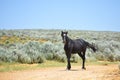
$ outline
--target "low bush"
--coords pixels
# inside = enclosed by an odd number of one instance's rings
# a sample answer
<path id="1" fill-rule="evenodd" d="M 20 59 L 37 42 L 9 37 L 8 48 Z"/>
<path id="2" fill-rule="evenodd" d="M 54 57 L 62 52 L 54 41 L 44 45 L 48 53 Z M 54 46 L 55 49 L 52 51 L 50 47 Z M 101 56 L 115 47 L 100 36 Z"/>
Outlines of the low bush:
<path id="1" fill-rule="evenodd" d="M 77 54 L 73 54 L 71 57 L 71 62 L 78 63 L 79 57 Z"/>
<path id="2" fill-rule="evenodd" d="M 64 44 L 62 44 L 62 40 L 60 34 L 61 31 L 59 30 L 21 30 L 0 30 L 0 61 L 7 62 L 11 62 L 30 63 L 42 63 L 46 61 L 44 60 L 54 60 L 62 62 L 65 62 L 66 60 L 66 56 L 63 48 L 64 46 Z M 98 47 L 98 51 L 95 53 L 92 52 L 91 49 L 87 49 L 86 54 L 86 58 L 92 60 L 100 60 L 105 61 L 103 60 L 112 61 L 120 61 L 120 36 L 119 38 L 120 34 L 119 32 L 104 32 L 86 31 L 81 31 L 75 30 L 77 31 L 70 30 L 68 36 L 73 39 L 80 38 L 82 38 L 90 43 L 95 43 Z M 79 56 L 78 55 L 74 55 L 72 56 L 71 57 L 71 61 L 74 62 L 78 62 L 79 58 L 78 60 Z"/>
<path id="3" fill-rule="evenodd" d="M 14 46 L 9 46 L 9 47 L 5 49 L 1 47 L 0 48 L 0 60 L 6 62 L 13 62 L 28 63 L 42 63 L 46 61 L 44 60 L 56 60 L 61 62 L 65 62 L 66 61 L 66 57 L 63 50 L 59 48 L 63 47 L 62 46 L 60 43 L 59 46 L 54 44 L 50 42 L 41 43 L 36 41 L 30 41 L 22 45 L 17 45 L 17 44 L 13 47 Z"/>

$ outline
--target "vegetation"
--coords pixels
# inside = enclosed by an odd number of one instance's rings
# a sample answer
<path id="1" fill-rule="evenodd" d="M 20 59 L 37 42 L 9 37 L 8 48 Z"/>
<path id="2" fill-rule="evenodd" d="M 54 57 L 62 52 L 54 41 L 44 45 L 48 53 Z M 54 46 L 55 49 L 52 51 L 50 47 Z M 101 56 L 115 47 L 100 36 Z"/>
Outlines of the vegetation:
<path id="1" fill-rule="evenodd" d="M 48 60 L 44 63 L 38 64 L 39 63 L 35 64 L 37 63 L 31 64 L 27 64 L 23 63 L 25 64 L 15 63 L 17 62 L 13 63 L 5 62 L 0 62 L 0 72 L 8 72 L 15 71 L 28 70 L 32 70 L 41 69 L 39 68 L 44 69 L 54 67 L 62 67 L 66 65 L 65 63 L 56 61 L 54 60 Z M 118 62 L 111 62 L 113 63 L 106 61 L 107 62 L 97 61 L 93 61 L 92 63 L 88 61 L 87 60 L 86 65 L 92 65 L 96 66 L 97 65 L 106 66 L 116 64 L 118 64 Z M 78 66 L 82 65 L 80 63 L 80 61 L 77 62 L 79 63 L 71 63 L 71 65 Z"/>
<path id="2" fill-rule="evenodd" d="M 63 45 L 61 37 L 61 30 L 0 30 L 0 62 L 10 62 L 14 63 L 15 62 L 32 64 L 35 63 L 43 63 L 47 61 L 45 60 L 53 60 L 61 62 L 65 62 L 66 61 L 66 57 L 63 48 L 64 45 Z M 95 54 L 91 51 L 93 50 L 87 49 L 87 53 L 86 56 L 87 60 L 94 61 L 98 60 L 103 61 L 112 61 L 110 62 L 116 61 L 120 61 L 120 32 L 104 32 L 86 31 L 69 30 L 68 32 L 69 32 L 68 36 L 72 38 L 72 39 L 81 38 L 91 43 L 95 43 L 98 50 Z M 73 62 L 77 62 L 80 60 L 78 55 L 72 55 L 71 61 Z"/>
<path id="3" fill-rule="evenodd" d="M 61 62 L 53 61 L 47 60 L 49 61 L 44 62 L 46 63 L 38 64 L 27 64 L 13 63 L 5 62 L 7 63 L 3 62 L 1 62 L 0 65 L 0 72 L 4 72 L 15 71 L 28 70 L 32 70 L 42 68 L 56 67 L 66 66 L 65 65 L 65 64 Z"/>

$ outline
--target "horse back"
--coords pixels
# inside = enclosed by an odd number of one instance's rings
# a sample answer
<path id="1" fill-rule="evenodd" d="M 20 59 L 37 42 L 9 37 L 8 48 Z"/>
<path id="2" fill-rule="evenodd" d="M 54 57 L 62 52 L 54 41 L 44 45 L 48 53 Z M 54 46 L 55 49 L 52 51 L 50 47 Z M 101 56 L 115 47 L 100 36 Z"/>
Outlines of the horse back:
<path id="1" fill-rule="evenodd" d="M 85 51 L 87 47 L 86 41 L 85 41 L 82 39 L 75 39 L 77 40 L 73 40 L 72 45 L 73 45 L 72 52 L 72 53 L 76 53 Z"/>

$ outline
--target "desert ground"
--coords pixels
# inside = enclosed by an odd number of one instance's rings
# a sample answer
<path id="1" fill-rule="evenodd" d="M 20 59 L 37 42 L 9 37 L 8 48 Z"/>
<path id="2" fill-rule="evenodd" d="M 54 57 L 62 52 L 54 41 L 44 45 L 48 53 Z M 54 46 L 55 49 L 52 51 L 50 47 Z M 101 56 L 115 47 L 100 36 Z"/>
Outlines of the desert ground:
<path id="1" fill-rule="evenodd" d="M 0 72 L 0 80 L 120 80 L 120 71 L 118 69 L 118 65 L 116 64 L 112 64 L 110 65 L 90 65 L 88 66 L 87 64 L 86 68 L 87 68 L 86 70 L 82 70 L 80 66 L 72 66 L 71 70 L 69 71 L 66 70 L 65 67 L 55 67 L 43 68 L 32 70 L 26 70 L 18 71 L 4 72 Z"/>

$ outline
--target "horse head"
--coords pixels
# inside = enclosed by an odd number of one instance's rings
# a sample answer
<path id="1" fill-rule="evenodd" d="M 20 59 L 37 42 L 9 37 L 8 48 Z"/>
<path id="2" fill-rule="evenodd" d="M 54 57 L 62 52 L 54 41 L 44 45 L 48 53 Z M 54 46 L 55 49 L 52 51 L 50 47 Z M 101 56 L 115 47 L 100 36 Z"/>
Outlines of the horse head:
<path id="1" fill-rule="evenodd" d="M 64 45 L 67 41 L 67 36 L 68 32 L 66 31 L 62 32 L 64 31 L 61 31 L 61 35 Z"/>

